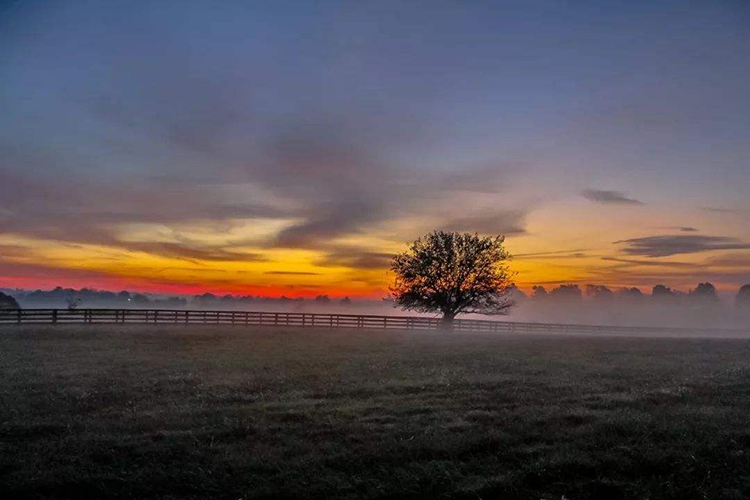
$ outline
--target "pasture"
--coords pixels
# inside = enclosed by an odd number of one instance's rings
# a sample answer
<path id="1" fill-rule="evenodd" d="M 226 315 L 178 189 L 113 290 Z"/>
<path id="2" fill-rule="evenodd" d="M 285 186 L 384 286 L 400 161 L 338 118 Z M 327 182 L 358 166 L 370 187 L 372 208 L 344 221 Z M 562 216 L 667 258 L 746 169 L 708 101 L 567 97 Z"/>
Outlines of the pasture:
<path id="1" fill-rule="evenodd" d="M 78 325 L 24 326 L 0 327 L 0 489 L 7 498 L 211 498 L 234 499 L 308 498 L 319 499 L 451 498 L 464 499 L 738 499 L 750 497 L 750 339 L 652 338 L 342 330 L 215 326 Z"/>

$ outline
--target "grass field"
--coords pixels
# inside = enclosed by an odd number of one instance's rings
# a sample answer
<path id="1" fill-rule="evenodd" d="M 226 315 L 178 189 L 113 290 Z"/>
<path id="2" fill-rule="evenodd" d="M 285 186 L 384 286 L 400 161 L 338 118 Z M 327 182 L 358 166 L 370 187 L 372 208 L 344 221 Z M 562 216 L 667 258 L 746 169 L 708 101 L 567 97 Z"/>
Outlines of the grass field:
<path id="1" fill-rule="evenodd" d="M 8 499 L 25 498 L 340 498 L 665 499 L 750 499 L 750 340 L 652 339 L 639 338 L 487 335 L 205 327 L 85 326 L 6 327 L 0 330 L 0 489 Z"/>

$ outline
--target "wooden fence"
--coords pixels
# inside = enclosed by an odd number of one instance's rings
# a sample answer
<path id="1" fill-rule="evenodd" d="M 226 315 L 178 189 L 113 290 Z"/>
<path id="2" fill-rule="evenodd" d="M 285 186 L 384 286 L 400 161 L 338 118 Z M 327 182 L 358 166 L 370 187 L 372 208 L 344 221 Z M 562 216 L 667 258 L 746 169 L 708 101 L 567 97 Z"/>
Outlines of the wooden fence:
<path id="1" fill-rule="evenodd" d="M 140 324 L 268 326 L 301 327 L 416 330 L 439 330 L 442 326 L 440 318 L 393 316 L 274 312 L 220 311 L 124 309 L 23 309 L 19 310 L 0 310 L 0 325 L 27 324 Z M 462 319 L 454 321 L 453 330 L 457 332 L 540 333 L 585 333 L 626 335 L 663 334 L 702 334 L 739 336 L 750 335 L 750 330 L 669 328 L 665 327 L 637 327 L 514 322 Z"/>

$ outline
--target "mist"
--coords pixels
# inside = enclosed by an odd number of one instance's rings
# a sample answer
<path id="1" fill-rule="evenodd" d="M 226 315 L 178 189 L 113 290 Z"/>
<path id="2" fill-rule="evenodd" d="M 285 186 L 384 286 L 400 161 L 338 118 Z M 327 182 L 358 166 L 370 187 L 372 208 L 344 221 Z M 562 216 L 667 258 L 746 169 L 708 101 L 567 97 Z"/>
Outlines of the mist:
<path id="1" fill-rule="evenodd" d="M 462 315 L 458 318 L 505 321 L 625 326 L 701 328 L 745 328 L 750 322 L 750 287 L 744 286 L 734 297 L 721 298 L 710 283 L 703 283 L 688 292 L 675 291 L 663 285 L 657 285 L 649 295 L 635 288 L 625 288 L 613 291 L 606 287 L 593 285 L 583 288 L 573 284 L 559 286 L 548 291 L 542 287 L 534 287 L 530 296 L 514 288 L 511 292 L 516 303 L 507 316 Z M 1 290 L 16 299 L 22 308 L 99 308 L 132 309 L 223 310 L 331 314 L 436 316 L 401 310 L 391 299 L 354 299 L 321 295 L 311 298 L 267 297 L 228 295 L 219 296 L 208 293 L 200 295 L 174 295 L 142 293 L 125 291 L 115 292 L 84 288 L 79 290 L 59 287 L 47 291 L 9 290 Z"/>
<path id="2" fill-rule="evenodd" d="M 675 291 L 663 285 L 656 285 L 649 295 L 636 288 L 624 288 L 614 291 L 602 286 L 590 285 L 583 290 L 576 285 L 562 285 L 547 292 L 543 287 L 535 287 L 531 296 L 518 295 L 516 306 L 508 317 L 511 321 L 518 321 L 625 326 L 679 327 L 690 328 L 744 328 L 750 321 L 750 303 L 743 292 L 728 300 L 719 296 L 711 283 L 701 283 L 694 289 L 687 292 Z"/>

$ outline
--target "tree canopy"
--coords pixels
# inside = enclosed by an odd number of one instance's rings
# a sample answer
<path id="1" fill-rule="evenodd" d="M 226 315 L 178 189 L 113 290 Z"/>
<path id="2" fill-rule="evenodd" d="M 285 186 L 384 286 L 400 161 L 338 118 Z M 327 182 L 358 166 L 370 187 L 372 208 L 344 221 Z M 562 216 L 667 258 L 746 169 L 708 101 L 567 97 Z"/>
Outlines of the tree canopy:
<path id="1" fill-rule="evenodd" d="M 741 287 L 736 297 L 736 302 L 737 306 L 742 307 L 746 307 L 750 308 L 750 283 Z"/>
<path id="2" fill-rule="evenodd" d="M 391 269 L 395 274 L 395 280 L 390 289 L 391 298 L 404 309 L 422 312 L 441 312 L 445 322 L 450 324 L 457 314 L 466 313 L 489 314 L 493 315 L 506 314 L 513 304 L 510 294 L 513 288 L 512 274 L 507 265 L 511 255 L 504 249 L 504 236 L 481 237 L 477 234 L 435 231 L 413 242 L 405 252 L 396 255 L 391 262 Z"/>
<path id="3" fill-rule="evenodd" d="M 0 309 L 20 309 L 19 305 L 15 298 L 0 291 Z"/>

